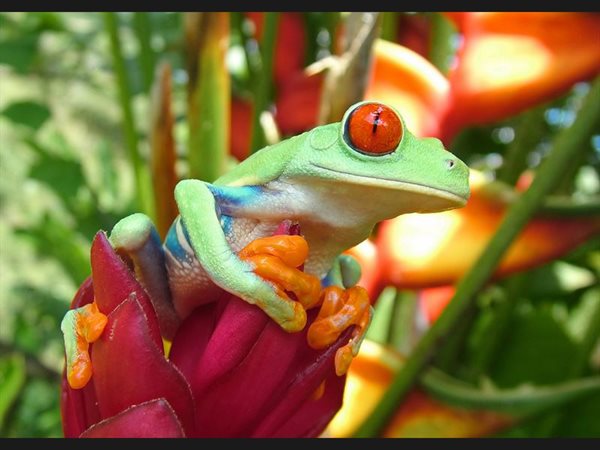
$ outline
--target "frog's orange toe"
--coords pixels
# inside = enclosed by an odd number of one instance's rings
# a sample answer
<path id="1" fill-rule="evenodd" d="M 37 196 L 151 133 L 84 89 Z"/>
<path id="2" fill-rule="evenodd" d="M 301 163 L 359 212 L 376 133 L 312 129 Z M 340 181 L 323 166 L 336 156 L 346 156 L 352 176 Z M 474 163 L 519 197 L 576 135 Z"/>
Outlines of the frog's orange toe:
<path id="1" fill-rule="evenodd" d="M 90 381 L 93 372 L 91 360 L 89 354 L 89 344 L 94 342 L 99 339 L 107 323 L 107 316 L 100 312 L 95 302 L 67 312 L 60 327 L 64 334 L 67 366 L 66 370 L 67 380 L 72 389 L 81 389 Z"/>
<path id="2" fill-rule="evenodd" d="M 292 301 L 285 292 L 292 292 L 304 309 L 309 309 L 317 305 L 320 297 L 321 287 L 319 279 L 312 275 L 302 272 L 299 268 L 304 262 L 308 255 L 308 246 L 305 239 L 298 235 L 276 235 L 257 239 L 248 244 L 239 254 L 240 258 L 251 263 L 257 275 L 276 284 L 279 296 L 285 301 Z"/>
<path id="3" fill-rule="evenodd" d="M 372 310 L 366 289 L 360 286 L 355 286 L 345 290 L 336 286 L 331 286 L 324 289 L 321 296 L 323 302 L 317 318 L 308 329 L 307 339 L 310 347 L 317 349 L 321 349 L 330 345 L 338 339 L 341 333 L 349 327 L 355 325 L 350 341 L 345 345 L 337 350 L 335 360 L 336 375 L 340 376 L 346 373 L 353 358 L 358 352 L 360 346 L 372 317 Z"/>

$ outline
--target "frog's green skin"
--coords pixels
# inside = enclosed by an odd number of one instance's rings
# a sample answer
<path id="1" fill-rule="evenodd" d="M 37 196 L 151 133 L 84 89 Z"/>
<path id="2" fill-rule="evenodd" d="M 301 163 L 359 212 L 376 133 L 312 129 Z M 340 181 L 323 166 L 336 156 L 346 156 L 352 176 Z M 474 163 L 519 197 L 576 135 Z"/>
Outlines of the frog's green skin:
<path id="1" fill-rule="evenodd" d="M 301 232 L 308 242 L 310 251 L 304 270 L 328 282 L 326 276 L 342 252 L 367 238 L 377 222 L 406 213 L 440 211 L 464 206 L 470 194 L 467 166 L 433 138 L 418 139 L 406 129 L 396 150 L 388 154 L 377 156 L 362 153 L 350 147 L 345 136 L 345 124 L 350 112 L 362 102 L 349 108 L 341 122 L 325 125 L 260 150 L 211 184 L 197 180 L 183 180 L 176 186 L 175 197 L 180 212 L 162 247 L 153 226 L 146 216 L 139 214 L 127 217 L 117 224 L 110 235 L 113 246 L 130 254 L 136 266 L 136 271 L 155 302 L 159 302 L 173 322 L 186 316 L 198 304 L 215 300 L 223 289 L 253 303 L 260 299 L 260 307 L 286 330 L 296 331 L 289 326 L 292 312 L 277 296 L 272 285 L 253 273 L 251 265 L 239 259 L 236 253 L 254 239 L 272 234 L 282 220 L 290 219 L 299 223 Z"/>

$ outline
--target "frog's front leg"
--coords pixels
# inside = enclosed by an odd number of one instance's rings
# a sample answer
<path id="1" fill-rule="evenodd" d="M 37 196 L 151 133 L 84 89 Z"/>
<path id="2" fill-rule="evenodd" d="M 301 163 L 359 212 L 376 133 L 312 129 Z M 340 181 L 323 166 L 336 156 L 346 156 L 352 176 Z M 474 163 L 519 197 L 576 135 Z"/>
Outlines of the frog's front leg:
<path id="1" fill-rule="evenodd" d="M 306 325 L 306 312 L 302 303 L 289 298 L 273 283 L 255 273 L 255 263 L 241 259 L 231 248 L 222 229 L 219 216 L 219 208 L 208 184 L 198 180 L 184 180 L 179 182 L 175 190 L 175 198 L 179 208 L 181 219 L 187 231 L 191 245 L 198 260 L 213 282 L 220 287 L 252 304 L 256 304 L 286 331 L 293 332 L 301 330 Z"/>
<path id="2" fill-rule="evenodd" d="M 161 333 L 166 339 L 171 339 L 178 327 L 180 320 L 173 305 L 165 259 L 165 254 L 159 234 L 148 216 L 140 213 L 135 213 L 120 220 L 112 229 L 109 239 L 116 252 L 127 261 L 131 262 L 137 278 L 147 292 L 156 312 Z"/>

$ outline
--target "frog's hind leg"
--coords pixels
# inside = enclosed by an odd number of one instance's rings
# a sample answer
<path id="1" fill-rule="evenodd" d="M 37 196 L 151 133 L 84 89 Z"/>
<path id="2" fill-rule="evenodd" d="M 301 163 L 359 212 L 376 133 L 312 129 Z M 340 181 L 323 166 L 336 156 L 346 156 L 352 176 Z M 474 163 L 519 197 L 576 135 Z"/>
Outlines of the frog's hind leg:
<path id="1" fill-rule="evenodd" d="M 132 262 L 137 278 L 148 293 L 157 315 L 161 332 L 166 339 L 171 339 L 180 321 L 173 306 L 165 260 L 165 255 L 159 235 L 151 220 L 145 214 L 137 213 L 126 217 L 118 222 L 111 231 L 109 240 L 119 254 Z"/>
<path id="2" fill-rule="evenodd" d="M 336 341 L 343 331 L 350 327 L 354 326 L 349 342 L 337 350 L 335 360 L 336 373 L 341 376 L 346 373 L 353 358 L 358 352 L 372 318 L 373 310 L 366 290 L 362 287 L 356 285 L 361 275 L 361 269 L 359 264 L 352 256 L 343 254 L 337 257 L 331 269 L 322 282 L 325 287 L 321 294 L 321 308 L 317 317 L 308 329 L 307 338 L 310 347 L 317 349 L 324 348 Z"/>
<path id="3" fill-rule="evenodd" d="M 346 254 L 342 254 L 337 256 L 331 268 L 327 274 L 322 280 L 323 287 L 334 285 L 342 287 L 346 289 L 356 285 L 360 279 L 361 275 L 361 268 L 359 263 L 353 256 Z"/>

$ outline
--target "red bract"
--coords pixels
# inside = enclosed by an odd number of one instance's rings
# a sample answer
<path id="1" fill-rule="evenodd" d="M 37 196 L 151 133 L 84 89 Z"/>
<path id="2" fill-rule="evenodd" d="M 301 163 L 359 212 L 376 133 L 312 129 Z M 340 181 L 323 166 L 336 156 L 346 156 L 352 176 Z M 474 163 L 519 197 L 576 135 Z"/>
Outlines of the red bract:
<path id="1" fill-rule="evenodd" d="M 291 75 L 298 72 L 303 68 L 306 50 L 306 43 L 307 39 L 306 34 L 304 20 L 301 13 L 293 12 L 286 12 L 280 14 L 275 47 L 273 70 L 273 75 L 276 85 L 281 85 Z M 253 22 L 256 28 L 255 35 L 259 41 L 262 41 L 264 29 L 264 21 L 265 17 L 263 12 L 245 12 L 245 16 Z"/>
<path id="2" fill-rule="evenodd" d="M 91 345 L 90 351 L 93 370 L 91 381 L 82 389 L 71 389 L 63 375 L 61 407 L 65 437 L 261 437 L 274 436 L 289 437 L 318 436 L 341 405 L 345 377 L 335 376 L 334 359 L 336 350 L 349 339 L 350 328 L 333 345 L 319 352 L 308 347 L 305 332 L 316 316 L 317 310 L 308 311 L 309 323 L 301 333 L 286 333 L 258 308 L 230 295 L 197 309 L 182 323 L 173 340 L 168 358 L 164 352 L 156 315 L 148 296 L 129 268 L 115 252 L 102 231 L 94 239 L 91 252 L 92 276 L 85 281 L 76 294 L 71 307 L 76 308 L 95 300 L 100 311 L 108 316 L 108 322 L 100 339 Z"/>

